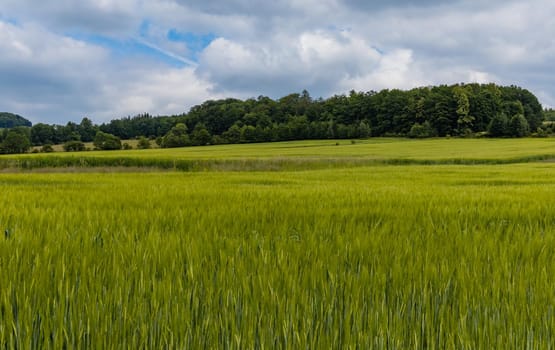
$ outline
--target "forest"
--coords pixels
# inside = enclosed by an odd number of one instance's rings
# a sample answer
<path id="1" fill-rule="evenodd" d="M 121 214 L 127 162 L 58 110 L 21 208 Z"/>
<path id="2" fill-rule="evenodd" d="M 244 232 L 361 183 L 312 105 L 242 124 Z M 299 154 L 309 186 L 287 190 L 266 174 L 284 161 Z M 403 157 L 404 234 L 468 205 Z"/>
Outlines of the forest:
<path id="1" fill-rule="evenodd" d="M 265 96 L 243 100 L 231 98 L 219 100 L 210 100 L 191 108 L 188 113 L 170 116 L 154 116 L 146 114 L 112 120 L 97 126 L 88 118 L 83 118 L 80 123 L 69 122 L 65 125 L 52 125 L 38 123 L 30 127 L 22 126 L 4 130 L 0 135 L 1 153 L 19 153 L 27 151 L 32 146 L 46 146 L 42 149 L 48 152 L 53 144 L 66 144 L 65 150 L 85 150 L 83 143 L 97 140 L 95 147 L 99 149 L 121 149 L 121 140 L 140 138 L 155 141 L 160 147 L 177 147 L 216 144 L 226 144 L 283 141 L 310 139 L 349 139 L 373 137 L 406 137 L 417 138 L 440 137 L 502 137 L 547 136 L 553 132 L 551 124 L 543 123 L 550 111 L 544 111 L 536 96 L 529 91 L 517 86 L 501 86 L 494 84 L 457 84 L 417 88 L 405 91 L 396 89 L 390 90 L 360 92 L 352 91 L 348 94 L 336 95 L 326 99 L 312 98 L 306 90 L 300 93 L 293 93 L 275 100 Z"/>

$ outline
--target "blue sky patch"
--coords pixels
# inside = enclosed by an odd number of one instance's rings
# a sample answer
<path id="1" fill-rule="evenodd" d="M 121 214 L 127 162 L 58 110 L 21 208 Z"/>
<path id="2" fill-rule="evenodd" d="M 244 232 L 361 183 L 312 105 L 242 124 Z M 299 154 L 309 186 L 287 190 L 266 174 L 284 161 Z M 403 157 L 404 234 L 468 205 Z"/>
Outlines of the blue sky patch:
<path id="1" fill-rule="evenodd" d="M 150 21 L 144 19 L 139 28 L 139 35 L 142 37 L 147 37 L 148 35 L 151 24 Z"/>
<path id="2" fill-rule="evenodd" d="M 175 29 L 170 29 L 167 34 L 167 39 L 174 42 L 182 42 L 186 43 L 187 47 L 192 51 L 195 57 L 199 53 L 203 51 L 213 40 L 217 38 L 213 33 L 205 34 L 197 34 L 189 32 L 180 32 Z"/>
<path id="3" fill-rule="evenodd" d="M 0 21 L 13 25 L 17 27 L 20 27 L 20 23 L 17 19 L 12 17 L 4 16 L 4 14 L 0 13 Z"/>
<path id="4" fill-rule="evenodd" d="M 141 38 L 121 40 L 99 35 L 69 34 L 71 38 L 85 42 L 103 47 L 109 50 L 114 57 L 118 59 L 124 59 L 130 56 L 140 56 L 147 57 L 174 67 L 181 67 L 194 64 L 196 63 L 186 58 L 167 51 Z"/>

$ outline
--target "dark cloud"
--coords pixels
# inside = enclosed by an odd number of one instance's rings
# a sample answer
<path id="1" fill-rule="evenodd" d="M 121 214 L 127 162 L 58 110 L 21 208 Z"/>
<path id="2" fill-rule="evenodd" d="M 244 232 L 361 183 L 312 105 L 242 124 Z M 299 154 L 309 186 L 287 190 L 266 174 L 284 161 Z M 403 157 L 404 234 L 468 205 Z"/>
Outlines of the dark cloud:
<path id="1" fill-rule="evenodd" d="M 53 29 L 64 32 L 77 30 L 97 33 L 114 34 L 135 30 L 136 25 L 141 21 L 141 14 L 136 12 L 138 3 L 133 0 L 111 1 L 104 1 L 82 0 L 78 1 L 62 0 L 43 0 L 39 1 L 27 0 L 3 0 L 6 13 L 23 20 L 36 22 Z"/>
<path id="2" fill-rule="evenodd" d="M 176 3 L 187 8 L 206 13 L 217 15 L 231 15 L 254 16 L 270 16 L 279 15 L 286 12 L 290 5 L 288 1 L 273 1 L 262 3 L 256 0 L 230 0 L 226 1 L 216 0 L 176 0 Z"/>
<path id="3" fill-rule="evenodd" d="M 418 8 L 436 6 L 442 6 L 451 5 L 459 2 L 463 0 L 451 0 L 449 1 L 441 0 L 376 0 L 372 1 L 356 0 L 344 0 L 345 5 L 351 9 L 358 11 L 363 11 L 371 13 L 377 11 L 386 9 L 403 8 Z"/>

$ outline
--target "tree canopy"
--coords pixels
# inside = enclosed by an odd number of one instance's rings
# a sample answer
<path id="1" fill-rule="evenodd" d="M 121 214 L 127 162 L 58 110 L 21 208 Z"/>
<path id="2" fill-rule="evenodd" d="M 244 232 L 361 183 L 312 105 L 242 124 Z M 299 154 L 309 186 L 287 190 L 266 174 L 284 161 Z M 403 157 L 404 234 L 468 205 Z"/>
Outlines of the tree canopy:
<path id="1" fill-rule="evenodd" d="M 209 100 L 191 108 L 188 113 L 170 116 L 155 116 L 145 114 L 117 119 L 95 126 L 89 118 L 83 118 L 80 123 L 69 122 L 65 125 L 50 125 L 39 123 L 30 128 L 30 140 L 33 145 L 58 144 L 73 141 L 87 142 L 94 140 L 97 148 L 105 149 L 121 147 L 118 139 L 146 138 L 155 140 L 163 147 L 177 147 L 214 144 L 262 142 L 308 139 L 338 139 L 389 136 L 422 138 L 431 137 L 487 135 L 494 137 L 521 137 L 533 133 L 544 134 L 553 133 L 555 125 L 542 122 L 546 119 L 555 120 L 555 113 L 551 110 L 544 110 L 536 97 L 529 91 L 520 87 L 472 83 L 414 88 L 406 91 L 397 89 L 361 92 L 352 91 L 347 94 L 315 99 L 306 91 L 291 94 L 275 100 L 265 96 L 244 100 L 234 99 Z"/>
<path id="2" fill-rule="evenodd" d="M 0 146 L 0 153 L 9 154 L 24 153 L 30 149 L 31 145 L 29 135 L 29 128 L 19 126 L 11 129 L 4 129 L 5 131 L 2 136 Z"/>
<path id="3" fill-rule="evenodd" d="M 505 114 L 509 122 L 516 114 L 525 117 L 530 132 L 535 132 L 544 120 L 544 112 L 537 98 L 528 90 L 515 86 L 500 86 L 493 84 L 456 84 L 417 88 L 406 91 L 393 89 L 389 90 L 362 92 L 351 91 L 348 95 L 336 95 L 326 99 L 313 99 L 307 91 L 287 95 L 277 100 L 262 96 L 245 100 L 232 99 L 210 100 L 194 107 L 186 114 L 168 117 L 155 117 L 145 115 L 115 120 L 100 126 L 101 130 L 123 138 L 143 136 L 152 137 L 163 137 L 178 123 L 184 124 L 190 132 L 191 144 L 201 144 L 210 138 L 204 134 L 202 143 L 196 142 L 200 133 L 205 134 L 204 129 L 212 136 L 211 143 L 257 142 L 322 138 L 350 138 L 374 136 L 410 136 L 414 137 L 447 136 L 466 136 L 476 133 L 487 132 L 493 119 L 501 113 Z M 198 130 L 196 139 L 191 134 Z"/>

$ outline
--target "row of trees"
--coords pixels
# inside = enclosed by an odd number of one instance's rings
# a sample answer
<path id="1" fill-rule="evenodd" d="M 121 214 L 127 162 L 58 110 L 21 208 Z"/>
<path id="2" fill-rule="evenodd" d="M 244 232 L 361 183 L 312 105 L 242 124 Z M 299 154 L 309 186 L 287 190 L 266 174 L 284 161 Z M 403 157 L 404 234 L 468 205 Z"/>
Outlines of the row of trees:
<path id="1" fill-rule="evenodd" d="M 0 154 L 9 154 L 24 153 L 28 151 L 32 145 L 31 141 L 32 137 L 32 128 L 24 127 L 15 127 L 17 128 L 5 129 L 0 133 Z M 94 148 L 101 150 L 114 150 L 123 148 L 119 137 L 99 131 L 98 130 L 93 140 Z M 63 145 L 64 150 L 69 151 L 82 151 L 86 150 L 85 143 L 78 139 L 73 139 L 65 142 Z M 42 144 L 41 152 L 52 152 L 53 148 L 51 143 Z"/>
<path id="2" fill-rule="evenodd" d="M 514 86 L 500 86 L 493 84 L 459 84 L 417 88 L 408 91 L 390 90 L 363 92 L 352 91 L 346 95 L 336 95 L 327 99 L 313 99 L 307 91 L 291 94 L 276 100 L 262 96 L 244 101 L 236 99 L 211 100 L 194 107 L 187 114 L 155 117 L 145 114 L 115 120 L 95 126 L 89 118 L 83 118 L 79 124 L 71 122 L 64 126 L 39 123 L 31 127 L 28 133 L 29 141 L 36 146 L 51 144 L 89 142 L 99 137 L 114 137 L 113 141 L 99 142 L 97 148 L 106 149 L 122 148 L 119 139 L 146 138 L 154 140 L 162 147 L 175 147 L 195 145 L 314 139 L 361 138 L 375 136 L 429 137 L 487 135 L 494 137 L 521 137 L 533 132 L 546 132 L 542 128 L 544 112 L 536 97 L 527 90 Z"/>
<path id="3" fill-rule="evenodd" d="M 544 118 L 542 107 L 535 96 L 527 90 L 514 86 L 503 87 L 492 84 L 459 84 L 457 85 L 416 88 L 408 91 L 396 90 L 383 90 L 379 92 L 352 92 L 347 95 L 337 95 L 327 99 L 312 99 L 306 90 L 299 94 L 291 94 L 277 100 L 262 96 L 256 99 L 241 100 L 233 99 L 209 101 L 194 107 L 186 114 L 169 117 L 153 117 L 145 115 L 115 120 L 98 127 L 103 131 L 125 138 L 132 138 L 142 135 L 153 138 L 164 137 L 178 123 L 185 124 L 191 144 L 200 144 L 192 140 L 195 130 L 206 130 L 212 137 L 211 143 L 227 143 L 273 141 L 319 138 L 346 138 L 376 136 L 405 136 L 422 137 L 465 136 L 488 133 L 495 118 L 507 119 L 507 125 L 514 118 L 520 122 L 526 120 L 522 129 L 537 132 Z M 520 136 L 529 132 L 513 132 L 507 127 L 504 133 L 491 132 L 490 136 Z"/>

